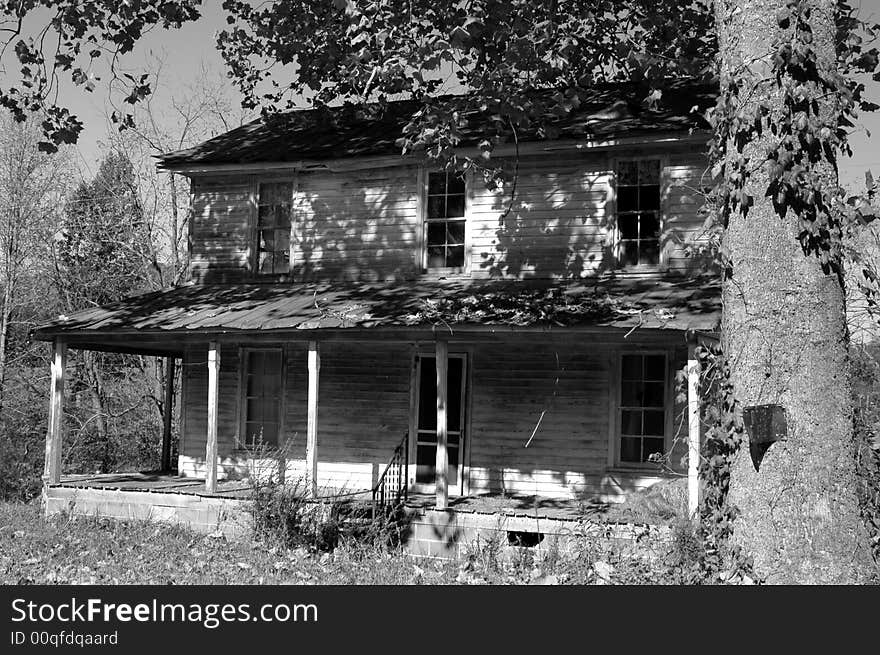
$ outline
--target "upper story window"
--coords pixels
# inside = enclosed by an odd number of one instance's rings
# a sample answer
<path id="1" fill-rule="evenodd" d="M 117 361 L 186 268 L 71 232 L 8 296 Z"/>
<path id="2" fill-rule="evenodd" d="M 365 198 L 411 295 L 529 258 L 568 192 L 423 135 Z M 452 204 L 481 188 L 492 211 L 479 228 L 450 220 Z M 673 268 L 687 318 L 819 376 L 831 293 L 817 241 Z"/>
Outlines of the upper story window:
<path id="1" fill-rule="evenodd" d="M 457 172 L 429 172 L 428 179 L 427 207 L 425 216 L 426 228 L 426 267 L 429 272 L 463 272 L 466 264 L 465 242 L 466 230 L 466 180 Z"/>
<path id="2" fill-rule="evenodd" d="M 660 186 L 661 163 L 659 159 L 627 160 L 617 162 L 616 189 L 616 220 L 618 232 L 618 261 L 621 266 L 655 266 L 660 264 L 660 219 L 661 215 Z"/>
<path id="3" fill-rule="evenodd" d="M 256 259 L 257 273 L 261 275 L 280 274 L 289 274 L 290 262 L 290 242 L 293 187 L 292 182 L 272 182 L 259 184 L 256 244 Z"/>
<path id="4" fill-rule="evenodd" d="M 619 450 L 619 459 L 622 464 L 649 462 L 651 454 L 661 454 L 665 452 L 667 379 L 666 355 L 662 353 L 627 353 L 620 356 L 620 384 L 618 428 Z"/>

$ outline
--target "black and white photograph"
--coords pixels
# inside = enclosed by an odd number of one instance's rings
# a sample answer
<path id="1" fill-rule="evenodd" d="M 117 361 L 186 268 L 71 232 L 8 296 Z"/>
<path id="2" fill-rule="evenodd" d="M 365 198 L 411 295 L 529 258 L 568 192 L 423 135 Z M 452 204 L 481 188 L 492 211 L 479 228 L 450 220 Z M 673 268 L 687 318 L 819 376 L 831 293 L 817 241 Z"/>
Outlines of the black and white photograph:
<path id="1" fill-rule="evenodd" d="M 318 621 L 321 602 L 258 600 L 284 586 L 396 588 L 396 599 L 360 594 L 358 604 L 395 606 L 437 624 L 443 613 L 411 587 L 529 587 L 553 604 L 552 586 L 602 587 L 620 603 L 615 587 L 872 585 L 880 582 L 880 226 L 880 54 L 880 0 L 451 0 L 7 0 L 0 21 L 0 565 L 9 649 L 124 646 L 127 620 L 162 630 L 167 622 L 193 622 L 195 635 L 238 620 L 255 637 L 262 624 Z M 174 589 L 210 592 L 216 600 L 174 605 Z"/>

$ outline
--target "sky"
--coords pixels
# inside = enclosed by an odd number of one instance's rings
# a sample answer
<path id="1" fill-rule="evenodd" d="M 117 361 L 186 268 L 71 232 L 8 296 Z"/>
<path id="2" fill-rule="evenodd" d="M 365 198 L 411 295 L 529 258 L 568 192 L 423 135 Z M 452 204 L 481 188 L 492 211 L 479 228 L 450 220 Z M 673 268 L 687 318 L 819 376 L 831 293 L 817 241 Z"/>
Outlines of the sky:
<path id="1" fill-rule="evenodd" d="M 157 56 L 166 59 L 162 74 L 162 89 L 155 90 L 154 106 L 161 110 L 175 93 L 179 93 L 199 76 L 203 64 L 212 70 L 225 71 L 225 65 L 216 45 L 215 33 L 227 27 L 220 0 L 203 0 L 200 19 L 175 30 L 154 29 L 139 42 L 133 51 L 123 58 L 122 63 L 126 69 L 141 72 L 146 71 Z M 106 87 L 98 87 L 92 94 L 79 87 L 65 88 L 64 103 L 85 124 L 77 145 L 83 167 L 93 173 L 101 156 L 101 141 L 105 139 L 108 131 L 108 121 L 104 118 L 113 112 L 107 98 Z M 230 94 L 240 101 L 240 97 L 231 80 L 229 84 Z"/>
<path id="2" fill-rule="evenodd" d="M 128 69 L 141 70 L 155 55 L 164 55 L 168 61 L 162 77 L 164 89 L 157 93 L 153 106 L 160 108 L 195 79 L 203 65 L 213 70 L 224 71 L 224 64 L 215 44 L 215 34 L 227 26 L 220 0 L 203 0 L 201 19 L 176 30 L 157 29 L 147 35 L 123 61 Z M 94 173 L 101 154 L 101 142 L 106 136 L 108 128 L 105 118 L 111 112 L 105 92 L 88 93 L 78 87 L 65 90 L 65 103 L 84 122 L 85 128 L 77 145 L 84 173 Z M 880 111 L 860 117 L 861 124 L 851 138 L 854 157 L 841 161 L 840 175 L 841 183 L 854 190 L 863 188 L 865 171 L 872 168 L 875 177 L 880 177 Z M 880 0 L 850 0 L 853 5 L 858 7 L 862 18 L 880 22 Z M 867 80 L 869 98 L 880 105 L 880 84 Z M 229 80 L 230 93 L 237 101 L 241 98 Z"/>

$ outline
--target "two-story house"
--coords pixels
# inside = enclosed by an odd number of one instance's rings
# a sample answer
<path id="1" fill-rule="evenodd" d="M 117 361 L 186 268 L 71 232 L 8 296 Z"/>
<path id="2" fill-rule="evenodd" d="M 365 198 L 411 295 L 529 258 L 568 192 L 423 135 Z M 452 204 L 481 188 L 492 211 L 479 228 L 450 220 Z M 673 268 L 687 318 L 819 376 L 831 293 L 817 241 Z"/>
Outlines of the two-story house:
<path id="1" fill-rule="evenodd" d="M 178 472 L 205 480 L 209 493 L 224 479 L 246 476 L 255 459 L 274 449 L 287 478 L 300 476 L 316 489 L 369 490 L 376 485 L 397 447 L 408 489 L 433 494 L 442 508 L 450 497 L 497 492 L 569 499 L 618 499 L 680 468 L 694 429 L 694 385 L 688 403 L 677 400 L 676 373 L 686 369 L 689 344 L 719 328 L 720 287 L 688 251 L 703 233 L 702 190 L 709 184 L 705 152 L 709 129 L 694 108 L 713 102 L 702 90 L 680 83 L 665 93 L 663 105 L 648 109 L 631 87 L 608 87 L 558 123 L 559 138 L 550 141 L 527 131 L 496 149 L 493 161 L 504 163 L 509 183 L 490 191 L 478 173 L 440 170 L 416 153 L 402 157 L 395 140 L 415 107 L 405 101 L 381 107 L 292 112 L 268 122 L 258 120 L 189 149 L 160 156 L 159 168 L 189 176 L 192 192 L 189 283 L 69 316 L 38 329 L 37 338 L 54 341 L 53 398 L 47 449 L 47 481 L 58 483 L 64 353 L 67 347 L 175 357 L 183 366 Z M 461 150 L 475 153 L 479 136 L 465 126 Z"/>

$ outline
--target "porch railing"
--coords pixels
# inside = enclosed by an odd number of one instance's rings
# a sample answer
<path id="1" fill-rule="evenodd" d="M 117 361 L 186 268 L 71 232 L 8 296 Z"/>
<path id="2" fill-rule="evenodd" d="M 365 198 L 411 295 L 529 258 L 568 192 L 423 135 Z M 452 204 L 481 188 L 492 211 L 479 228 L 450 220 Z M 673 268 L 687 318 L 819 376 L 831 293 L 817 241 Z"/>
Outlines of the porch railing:
<path id="1" fill-rule="evenodd" d="M 398 505 L 401 501 L 405 502 L 408 496 L 408 433 L 403 438 L 394 451 L 386 467 L 380 476 L 377 483 L 372 490 L 372 512 L 374 519 L 380 510 L 384 512 L 389 508 Z"/>

